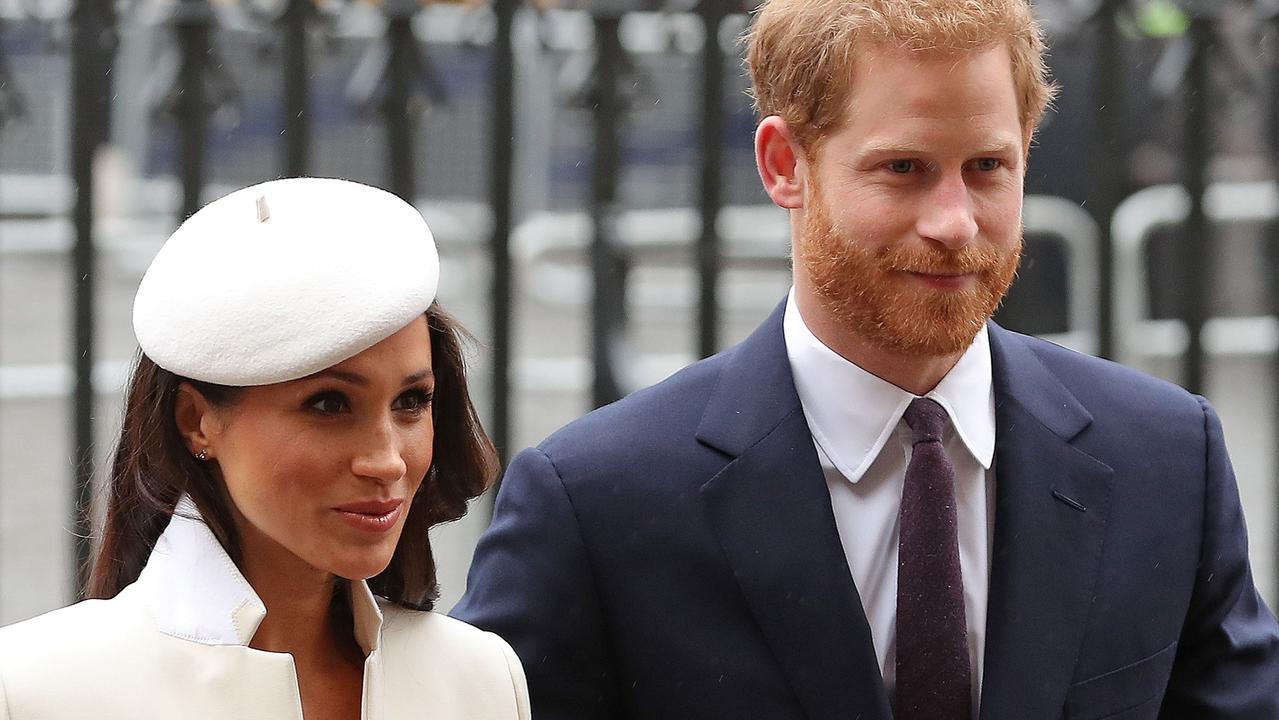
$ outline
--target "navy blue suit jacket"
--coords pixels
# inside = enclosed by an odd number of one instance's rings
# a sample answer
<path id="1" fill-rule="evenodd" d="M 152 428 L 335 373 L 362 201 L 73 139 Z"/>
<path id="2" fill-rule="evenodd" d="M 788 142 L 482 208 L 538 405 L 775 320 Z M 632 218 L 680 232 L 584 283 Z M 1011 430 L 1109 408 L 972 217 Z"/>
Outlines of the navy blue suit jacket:
<path id="1" fill-rule="evenodd" d="M 499 495 L 493 523 L 480 542 L 457 617 L 503 636 L 525 664 L 535 720 L 630 718 L 890 720 L 891 713 L 865 617 L 839 541 L 827 489 L 786 359 L 780 308 L 744 343 L 569 425 L 513 460 Z M 1256 593 L 1249 567 L 1243 517 L 1218 418 L 1208 404 L 1178 387 L 990 325 L 997 424 L 997 493 L 981 720 L 1276 720 L 1279 716 L 1279 627 Z"/>

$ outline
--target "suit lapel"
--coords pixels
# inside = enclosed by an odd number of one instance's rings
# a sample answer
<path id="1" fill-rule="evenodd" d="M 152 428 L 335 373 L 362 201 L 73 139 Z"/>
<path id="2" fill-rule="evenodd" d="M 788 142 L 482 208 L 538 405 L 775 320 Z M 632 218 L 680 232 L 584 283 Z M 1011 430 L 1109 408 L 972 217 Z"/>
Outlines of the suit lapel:
<path id="1" fill-rule="evenodd" d="M 990 325 L 996 401 L 996 505 L 981 714 L 982 720 L 1017 717 L 1048 718 L 1060 716 L 1082 639 L 1102 551 L 1110 492 L 1112 469 L 1070 444 L 1091 422 L 1091 415 L 1039 360 L 1023 338 Z"/>
<path id="2" fill-rule="evenodd" d="M 890 720 L 891 716 L 868 625 L 840 543 L 826 485 L 793 383 L 782 332 L 781 307 L 752 336 L 734 351 L 709 404 L 697 437 L 735 459 L 701 488 L 705 514 L 749 606 L 808 718 Z"/>

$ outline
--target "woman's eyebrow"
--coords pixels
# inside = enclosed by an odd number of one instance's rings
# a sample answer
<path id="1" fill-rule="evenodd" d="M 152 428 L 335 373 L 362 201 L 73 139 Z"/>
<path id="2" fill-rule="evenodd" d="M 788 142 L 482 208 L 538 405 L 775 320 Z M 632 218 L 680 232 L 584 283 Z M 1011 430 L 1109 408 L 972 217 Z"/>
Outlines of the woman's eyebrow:
<path id="1" fill-rule="evenodd" d="M 433 379 L 433 372 L 431 368 L 426 368 L 406 377 L 403 383 L 405 385 L 411 385 L 427 379 Z"/>
<path id="2" fill-rule="evenodd" d="M 327 377 L 362 387 L 367 387 L 370 383 L 369 379 L 363 375 L 352 371 L 330 368 L 318 372 L 310 377 L 314 378 Z M 402 384 L 409 385 L 417 383 L 423 380 L 433 378 L 433 372 L 431 368 L 425 368 L 405 377 Z"/>
<path id="3" fill-rule="evenodd" d="M 369 382 L 368 378 L 358 373 L 330 368 L 316 373 L 311 377 L 331 377 L 335 379 L 359 386 L 367 386 Z"/>

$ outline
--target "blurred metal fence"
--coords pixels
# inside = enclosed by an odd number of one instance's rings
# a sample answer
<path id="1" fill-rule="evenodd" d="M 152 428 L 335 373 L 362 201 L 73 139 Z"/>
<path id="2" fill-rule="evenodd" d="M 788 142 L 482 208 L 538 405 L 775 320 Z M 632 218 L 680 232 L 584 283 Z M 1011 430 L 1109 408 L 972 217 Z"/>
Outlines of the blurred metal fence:
<path id="1" fill-rule="evenodd" d="M 635 388 L 630 313 L 646 298 L 630 282 L 660 244 L 665 263 L 694 269 L 688 296 L 696 355 L 707 356 L 721 347 L 723 275 L 729 265 L 757 263 L 786 272 L 785 226 L 753 219 L 763 199 L 755 182 L 750 144 L 751 118 L 738 42 L 750 6 L 728 0 L 652 3 L 587 0 L 553 11 L 504 0 L 443 15 L 415 0 L 383 0 L 356 13 L 358 2 L 282 0 L 273 4 L 172 0 L 126 3 L 74 0 L 66 17 L 23 18 L 20 11 L 0 27 L 0 174 L 26 146 L 5 141 L 24 123 L 35 120 L 8 60 L 24 53 L 7 36 L 15 23 L 66 36 L 60 50 L 70 62 L 68 167 L 28 168 L 24 174 L 71 177 L 73 338 L 68 365 L 73 369 L 74 567 L 83 567 L 89 551 L 90 453 L 94 441 L 95 281 L 102 224 L 95 214 L 95 170 L 108 143 L 132 137 L 143 177 L 173 176 L 179 189 L 167 211 L 176 225 L 219 188 L 281 175 L 330 174 L 377 183 L 416 203 L 427 196 L 457 202 L 457 224 L 487 231 L 487 290 L 490 356 L 488 426 L 502 453 L 511 451 L 516 271 L 556 257 L 589 258 L 588 293 L 568 302 L 589 314 L 590 405 L 602 405 Z M 1066 338 L 1070 345 L 1110 357 L 1133 340 L 1140 307 L 1179 320 L 1185 339 L 1174 351 L 1180 381 L 1195 392 L 1204 390 L 1209 333 L 1217 334 L 1209 266 L 1218 261 L 1217 226 L 1204 203 L 1213 178 L 1221 75 L 1242 75 L 1221 40 L 1231 13 L 1263 18 L 1274 35 L 1279 23 L 1273 4 L 1156 0 L 1041 1 L 1036 5 L 1053 33 L 1058 76 L 1074 80 L 1043 132 L 1028 188 L 1041 197 L 1028 213 L 1057 219 L 1030 228 L 1023 273 L 998 318 L 1017 329 Z M 1186 211 L 1167 221 L 1178 227 L 1162 256 L 1172 269 L 1134 287 L 1129 247 L 1116 247 L 1116 211 L 1138 187 L 1116 162 L 1148 131 L 1151 97 L 1181 118 L 1180 182 Z M 121 106 L 115 86 L 121 25 L 148 27 L 152 69 L 145 93 Z M 383 133 L 374 143 L 325 114 L 350 107 Z M 1278 261 L 1264 264 L 1267 317 L 1279 309 Z M 0 195 L 0 219 L 22 218 L 27 211 Z M 542 63 L 528 68 L 516 60 L 519 47 L 531 47 Z M 448 140 L 424 144 L 424 134 L 448 125 Z M 336 158 L 326 150 L 339 145 L 366 149 Z M 526 117 L 540 117 L 541 137 L 530 137 Z M 1265 143 L 1279 136 L 1279 120 L 1269 120 Z M 1161 17 L 1165 34 L 1139 31 Z M 1275 383 L 1279 388 L 1279 354 L 1272 347 Z"/>

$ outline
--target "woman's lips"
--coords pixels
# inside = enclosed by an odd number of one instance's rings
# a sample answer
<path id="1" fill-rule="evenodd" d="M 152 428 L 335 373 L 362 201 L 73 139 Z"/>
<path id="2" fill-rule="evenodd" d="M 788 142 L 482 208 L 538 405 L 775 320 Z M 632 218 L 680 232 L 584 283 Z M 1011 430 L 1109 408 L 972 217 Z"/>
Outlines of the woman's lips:
<path id="1" fill-rule="evenodd" d="M 402 511 L 403 500 L 375 500 L 347 503 L 333 508 L 348 524 L 357 529 L 364 531 L 377 533 L 386 531 L 394 527 Z"/>

